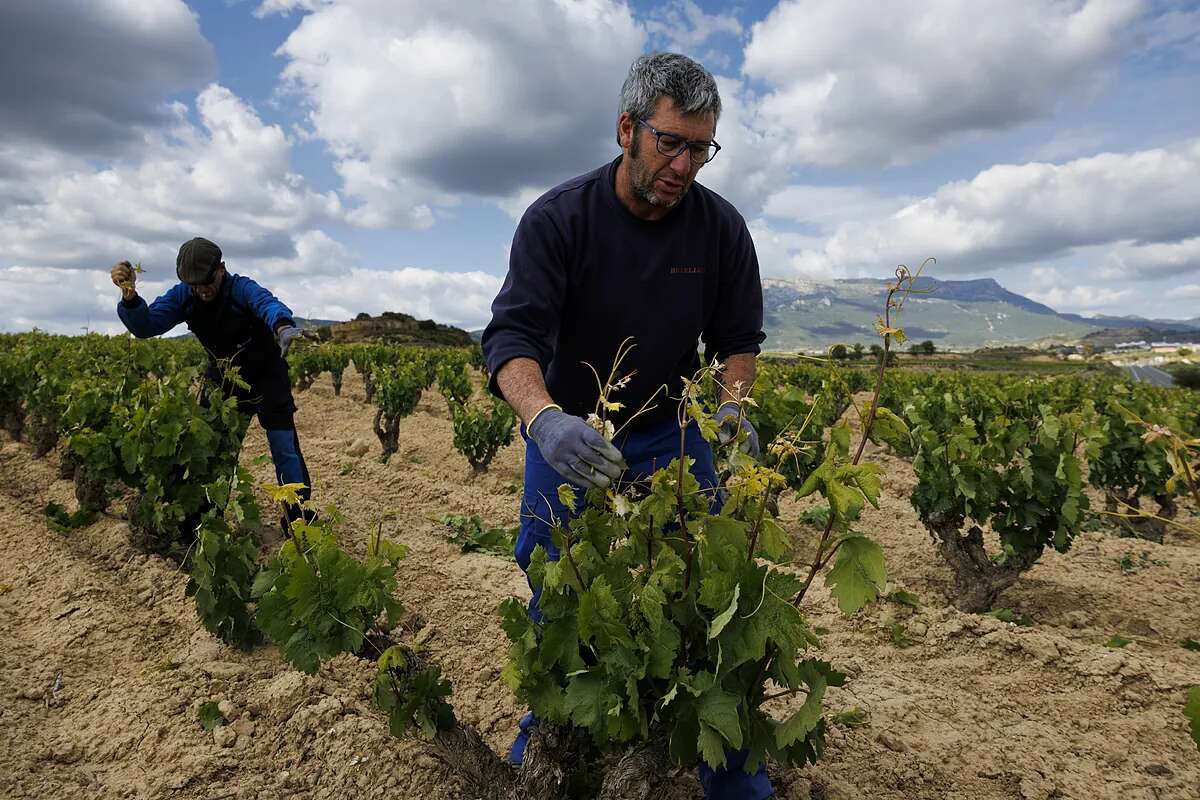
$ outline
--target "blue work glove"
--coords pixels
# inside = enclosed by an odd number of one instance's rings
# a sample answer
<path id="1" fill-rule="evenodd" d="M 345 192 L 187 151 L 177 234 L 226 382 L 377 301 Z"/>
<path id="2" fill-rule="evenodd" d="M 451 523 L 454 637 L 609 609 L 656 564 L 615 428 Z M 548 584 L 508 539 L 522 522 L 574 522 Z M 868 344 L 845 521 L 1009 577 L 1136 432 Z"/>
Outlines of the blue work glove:
<path id="1" fill-rule="evenodd" d="M 281 356 L 286 358 L 292 339 L 301 334 L 301 329 L 293 325 L 284 325 L 278 329 L 276 335 L 280 350 Z"/>
<path id="2" fill-rule="evenodd" d="M 735 402 L 728 402 L 719 407 L 714 418 L 718 426 L 718 439 L 721 444 L 727 444 L 737 436 L 737 420 L 739 413 L 739 405 Z M 741 450 L 756 459 L 760 457 L 760 445 L 757 432 L 748 418 L 742 418 L 741 427 L 748 435 L 741 445 Z"/>
<path id="3" fill-rule="evenodd" d="M 627 467 L 619 450 L 582 419 L 554 408 L 547 408 L 537 416 L 527 431 L 528 435 L 536 444 L 547 463 L 567 481 L 586 488 L 607 488 Z"/>

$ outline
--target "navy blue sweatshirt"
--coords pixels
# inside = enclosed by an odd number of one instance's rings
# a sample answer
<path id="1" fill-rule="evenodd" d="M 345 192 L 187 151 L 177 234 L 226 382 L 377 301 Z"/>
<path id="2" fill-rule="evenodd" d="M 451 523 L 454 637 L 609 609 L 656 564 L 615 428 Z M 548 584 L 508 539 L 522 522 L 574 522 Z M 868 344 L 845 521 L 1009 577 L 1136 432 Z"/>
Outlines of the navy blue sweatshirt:
<path id="1" fill-rule="evenodd" d="M 705 343 L 705 363 L 740 353 L 758 353 L 764 337 L 761 281 L 755 250 L 743 218 L 730 203 L 696 182 L 676 207 L 658 222 L 636 218 L 618 199 L 613 185 L 620 158 L 612 163 L 555 187 L 532 204 L 519 222 L 511 248 L 509 272 L 492 306 L 492 318 L 481 340 L 491 377 L 490 390 L 499 395 L 494 376 L 507 361 L 519 357 L 533 358 L 541 365 L 549 394 L 567 413 L 584 416 L 595 410 L 599 389 L 587 362 L 606 378 L 622 340 L 632 336 L 636 346 L 622 364 L 622 375 L 634 371 L 628 386 L 611 397 L 626 407 L 610 417 L 618 426 L 665 383 L 671 397 L 658 392 L 655 411 L 638 418 L 630 428 L 643 428 L 674 416 L 684 377 L 699 369 L 698 341 Z"/>

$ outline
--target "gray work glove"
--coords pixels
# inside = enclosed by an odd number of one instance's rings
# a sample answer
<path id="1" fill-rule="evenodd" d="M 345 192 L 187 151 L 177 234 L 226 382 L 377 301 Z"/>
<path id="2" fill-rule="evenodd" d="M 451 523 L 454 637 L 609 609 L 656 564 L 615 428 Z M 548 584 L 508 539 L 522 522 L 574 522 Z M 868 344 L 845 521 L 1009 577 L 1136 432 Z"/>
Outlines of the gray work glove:
<path id="1" fill-rule="evenodd" d="M 729 402 L 722 405 L 717 411 L 714 418 L 718 426 L 718 439 L 721 444 L 727 444 L 737 436 L 737 420 L 739 413 L 739 406 L 733 402 Z M 741 421 L 741 427 L 748 435 L 741 445 L 741 450 L 756 459 L 760 457 L 760 445 L 758 435 L 750 420 L 744 417 Z"/>
<path id="2" fill-rule="evenodd" d="M 620 451 L 581 418 L 553 408 L 548 408 L 539 414 L 527 432 L 536 444 L 545 460 L 567 481 L 585 488 L 607 488 L 627 467 Z"/>
<path id="3" fill-rule="evenodd" d="M 286 325 L 279 328 L 276 335 L 282 357 L 286 358 L 292 339 L 301 334 L 301 329 L 293 325 Z"/>

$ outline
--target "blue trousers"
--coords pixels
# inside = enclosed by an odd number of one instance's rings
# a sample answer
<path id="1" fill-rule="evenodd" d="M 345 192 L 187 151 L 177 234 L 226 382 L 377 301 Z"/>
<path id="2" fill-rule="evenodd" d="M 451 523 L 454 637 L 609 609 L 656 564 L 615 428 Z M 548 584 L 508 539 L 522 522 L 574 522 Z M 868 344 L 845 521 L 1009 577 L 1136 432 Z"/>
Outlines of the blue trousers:
<path id="1" fill-rule="evenodd" d="M 515 559 L 523 571 L 527 571 L 533 551 L 539 543 L 545 548 L 550 558 L 556 560 L 560 555 L 551 538 L 549 520 L 566 521 L 574 515 L 558 501 L 557 487 L 566 481 L 546 462 L 535 443 L 521 429 L 526 443 L 525 479 L 520 518 L 520 528 L 515 547 Z M 657 470 L 666 466 L 679 455 L 679 428 L 672 418 L 645 430 L 622 433 L 613 441 L 630 467 L 623 480 L 632 481 L 645 480 Z M 727 752 L 727 767 L 715 770 L 702 761 L 697 769 L 707 800 L 764 800 L 774 795 L 764 765 L 752 776 L 742 770 L 747 755 L 746 751 Z M 717 479 L 712 450 L 693 423 L 686 429 L 684 450 L 694 461 L 692 472 L 703 490 L 713 490 L 712 512 L 719 511 L 720 504 L 716 497 Z M 509 756 L 510 763 L 521 763 L 531 727 L 538 723 L 531 712 L 521 720 L 520 730 Z M 538 603 L 541 590 L 530 585 L 533 595 L 529 605 L 529 616 L 535 620 L 541 619 Z"/>
<path id="2" fill-rule="evenodd" d="M 311 495 L 311 480 L 304 460 L 300 450 L 298 435 L 294 427 L 286 429 L 267 429 L 266 434 L 275 469 L 277 481 L 280 485 L 288 483 L 303 483 L 306 487 L 298 493 L 302 500 L 308 500 Z M 300 508 L 288 506 L 287 517 L 293 521 L 304 515 Z"/>

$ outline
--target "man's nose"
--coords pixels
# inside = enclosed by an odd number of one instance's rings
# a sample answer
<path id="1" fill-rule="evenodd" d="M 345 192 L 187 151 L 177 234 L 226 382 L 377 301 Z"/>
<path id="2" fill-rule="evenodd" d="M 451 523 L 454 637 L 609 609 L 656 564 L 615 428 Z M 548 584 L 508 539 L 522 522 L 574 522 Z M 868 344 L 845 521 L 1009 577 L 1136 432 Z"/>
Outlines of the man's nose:
<path id="1" fill-rule="evenodd" d="M 682 152 L 671 159 L 670 165 L 677 174 L 686 176 L 690 171 L 692 166 L 689 151 L 685 148 Z"/>

